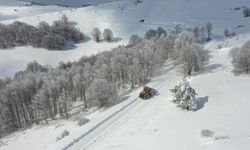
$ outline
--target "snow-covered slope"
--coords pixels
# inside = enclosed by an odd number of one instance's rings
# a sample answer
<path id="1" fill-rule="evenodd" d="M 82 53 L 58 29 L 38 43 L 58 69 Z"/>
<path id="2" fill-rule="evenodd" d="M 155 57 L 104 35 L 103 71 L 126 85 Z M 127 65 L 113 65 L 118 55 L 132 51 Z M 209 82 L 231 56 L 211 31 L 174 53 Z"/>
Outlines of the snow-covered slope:
<path id="1" fill-rule="evenodd" d="M 134 100 L 141 89 L 139 89 L 123 97 L 129 97 L 127 100 L 105 111 L 94 114 L 91 118 L 91 122 L 82 127 L 78 127 L 74 122 L 60 122 L 46 126 L 42 126 L 34 127 L 25 131 L 18 132 L 4 139 L 5 146 L 0 147 L 0 150 L 33 149 L 41 149 L 59 150 L 64 148 L 69 144 L 73 142 L 73 146 L 68 148 L 73 150 L 83 148 L 97 150 L 119 150 L 136 149 L 150 150 L 154 149 L 163 150 L 167 148 L 175 150 L 189 149 L 198 150 L 208 149 L 209 150 L 233 150 L 237 149 L 246 150 L 250 149 L 250 122 L 248 118 L 250 105 L 249 98 L 250 80 L 249 76 L 234 76 L 231 72 L 232 68 L 231 59 L 228 55 L 229 50 L 235 46 L 241 46 L 243 42 L 250 39 L 250 36 L 240 40 L 236 37 L 222 41 L 213 41 L 205 46 L 211 51 L 212 58 L 205 73 L 199 74 L 188 79 L 197 92 L 201 104 L 199 110 L 194 112 L 189 112 L 179 109 L 171 101 L 172 97 L 169 90 L 181 81 L 182 75 L 177 68 L 172 67 L 169 63 L 162 72 L 160 76 L 155 77 L 148 85 L 159 90 L 159 95 L 147 101 L 138 100 L 130 110 L 122 111 L 120 118 L 116 118 L 107 124 L 98 131 L 91 135 L 88 139 L 84 138 L 75 143 L 74 141 L 108 117 Z M 214 136 L 207 138 L 200 136 L 200 132 L 206 128 L 214 132 Z M 56 137 L 61 134 L 64 130 L 68 130 L 71 134 L 60 141 L 56 141 Z M 224 45 L 222 49 L 217 49 L 217 45 Z"/>
<path id="2" fill-rule="evenodd" d="M 127 43 L 128 39 L 131 34 L 138 34 L 142 35 L 146 29 L 161 26 L 165 28 L 172 28 L 177 24 L 183 24 L 189 26 L 205 24 L 207 21 L 211 21 L 214 25 L 214 36 L 222 35 L 225 27 L 238 33 L 248 33 L 250 28 L 249 18 L 243 18 L 242 15 L 241 10 L 237 11 L 233 10 L 234 8 L 244 6 L 250 6 L 250 1 L 246 0 L 219 0 L 221 1 L 213 0 L 145 0 L 141 3 L 135 4 L 134 0 L 126 0 L 103 4 L 95 6 L 74 9 L 72 8 L 60 8 L 57 6 L 22 6 L 25 4 L 21 2 L 6 2 L 6 0 L 1 0 L 0 13 L 1 23 L 9 23 L 17 19 L 35 25 L 42 21 L 46 21 L 50 23 L 61 17 L 62 14 L 66 14 L 73 23 L 87 35 L 90 36 L 90 33 L 93 27 L 98 27 L 102 30 L 105 28 L 111 28 L 117 38 L 116 42 L 110 44 L 106 43 L 97 44 L 91 40 L 88 40 L 76 46 L 76 48 L 71 51 L 63 52 L 59 51 L 51 52 L 31 47 L 20 47 L 5 51 L 0 50 L 0 77 L 12 76 L 16 71 L 24 69 L 27 63 L 36 59 L 39 63 L 55 66 L 61 61 L 77 60 L 83 55 L 93 54 L 104 50 L 108 50 L 120 44 Z M 145 23 L 139 23 L 140 19 L 145 19 Z M 237 28 L 240 24 L 244 27 Z M 17 8 L 18 12 L 13 11 Z M 7 16 L 13 16 L 8 18 Z"/>
<path id="3" fill-rule="evenodd" d="M 31 6 L 30 3 L 26 2 L 17 1 L 13 0 L 0 0 L 0 21 L 11 20 L 26 17 L 39 15 L 47 13 L 50 13 L 57 12 L 69 9 L 70 8 L 66 8 L 55 6 Z"/>
<path id="4" fill-rule="evenodd" d="M 130 120 L 118 127 L 115 131 L 111 130 L 93 144 L 89 149 L 98 150 L 96 149 L 107 150 L 123 150 L 132 149 L 137 150 L 141 149 L 146 150 L 153 150 L 151 149 L 163 150 L 167 149 L 180 150 L 186 149 L 201 150 L 205 149 L 210 150 L 235 150 L 237 149 L 246 150 L 250 149 L 250 121 L 247 119 L 250 112 L 249 109 L 250 104 L 249 99 L 250 80 L 249 76 L 243 77 L 236 77 L 231 72 L 232 68 L 228 54 L 230 47 L 226 47 L 221 49 L 216 49 L 215 46 L 211 46 L 212 55 L 213 57 L 206 73 L 198 75 L 188 79 L 199 95 L 198 95 L 201 105 L 199 110 L 195 112 L 189 112 L 178 109 L 171 101 L 172 97 L 169 90 L 175 84 L 172 79 L 161 88 L 159 90 L 160 95 L 151 100 L 146 108 L 138 114 L 130 118 Z M 208 129 L 214 132 L 214 136 L 208 138 L 200 136 L 201 130 Z M 237 41 L 235 38 L 233 41 Z"/>
<path id="5" fill-rule="evenodd" d="M 162 150 L 168 149 L 177 150 L 189 149 L 196 150 L 234 150 L 238 149 L 243 150 L 250 150 L 250 130 L 249 111 L 250 103 L 249 98 L 250 80 L 249 76 L 234 76 L 231 72 L 232 68 L 231 59 L 228 55 L 229 50 L 236 46 L 240 46 L 245 42 L 250 39 L 250 19 L 242 17 L 241 11 L 235 11 L 234 8 L 244 6 L 250 6 L 250 1 L 244 0 L 143 0 L 143 3 L 135 5 L 133 0 L 127 0 L 83 8 L 64 10 L 63 11 L 26 17 L 20 16 L 18 20 L 27 22 L 32 24 L 36 24 L 40 21 L 45 20 L 50 23 L 65 13 L 85 34 L 89 35 L 91 29 L 95 26 L 102 28 L 111 28 L 114 32 L 122 40 L 111 44 L 107 43 L 102 43 L 98 44 L 90 40 L 77 45 L 75 49 L 68 51 L 47 51 L 43 49 L 38 49 L 30 47 L 21 47 L 6 51 L 0 51 L 0 76 L 12 75 L 17 70 L 23 69 L 27 62 L 35 59 L 42 64 L 49 64 L 54 66 L 60 61 L 76 60 L 83 55 L 90 55 L 106 49 L 107 50 L 120 44 L 126 43 L 130 35 L 134 33 L 143 34 L 146 29 L 161 26 L 167 28 L 173 28 L 176 24 L 193 25 L 202 25 L 210 20 L 214 25 L 214 34 L 213 40 L 204 46 L 211 51 L 212 58 L 206 72 L 199 74 L 188 79 L 197 92 L 202 104 L 200 109 L 195 112 L 189 112 L 178 109 L 171 101 L 171 96 L 169 90 L 181 80 L 182 76 L 177 69 L 164 72 L 159 76 L 154 78 L 148 85 L 158 89 L 160 94 L 149 101 L 142 101 L 132 110 L 126 113 L 116 122 L 111 122 L 106 130 L 95 134 L 86 147 L 86 140 L 80 140 L 75 146 L 85 147 L 96 150 L 125 150 L 129 149 L 138 150 L 149 150 L 153 149 Z M 85 133 L 90 129 L 118 110 L 124 107 L 136 97 L 141 89 L 138 89 L 125 97 L 129 97 L 126 101 L 103 112 L 100 112 L 91 117 L 91 122 L 85 126 L 79 127 L 71 122 L 62 122 L 60 125 L 40 126 L 13 134 L 3 140 L 6 145 L 1 146 L 0 150 L 33 149 L 59 149 L 64 147 Z M 230 39 L 224 39 L 222 35 L 225 28 L 235 31 L 238 35 Z M 208 129 L 214 131 L 214 137 L 206 138 L 199 136 L 202 129 Z M 56 137 L 65 129 L 69 130 L 71 134 L 60 141 L 56 141 Z M 140 19 L 145 19 L 145 23 L 139 23 Z M 2 23 L 8 23 L 14 20 L 6 20 Z M 222 49 L 217 49 L 218 45 L 222 46 Z M 240 28 L 237 28 L 238 25 L 244 25 Z"/>

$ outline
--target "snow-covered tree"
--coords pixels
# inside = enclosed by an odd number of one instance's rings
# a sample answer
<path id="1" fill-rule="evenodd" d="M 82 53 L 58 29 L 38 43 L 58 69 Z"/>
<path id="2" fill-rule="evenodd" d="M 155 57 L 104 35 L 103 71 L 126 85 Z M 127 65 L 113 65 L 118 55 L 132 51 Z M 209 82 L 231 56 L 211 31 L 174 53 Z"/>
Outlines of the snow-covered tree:
<path id="1" fill-rule="evenodd" d="M 196 97 L 197 93 L 195 91 L 190 85 L 188 81 L 184 79 L 180 84 L 176 86 L 172 89 L 169 90 L 173 93 L 173 99 L 172 101 L 177 104 L 177 106 L 183 109 L 190 110 L 194 111 L 198 109 L 198 101 Z"/>
<path id="2" fill-rule="evenodd" d="M 29 63 L 28 62 L 26 69 L 26 71 L 31 72 L 35 72 L 33 73 L 40 72 L 47 72 L 48 70 L 48 69 L 44 67 L 36 61 L 34 61 Z"/>
<path id="3" fill-rule="evenodd" d="M 68 18 L 64 13 L 61 18 L 61 21 L 66 24 L 70 23 L 69 22 L 69 19 Z"/>
<path id="4" fill-rule="evenodd" d="M 145 34 L 145 39 L 149 40 L 157 37 L 157 31 L 153 30 L 154 29 L 149 29 Z"/>
<path id="5" fill-rule="evenodd" d="M 198 71 L 202 69 L 208 62 L 210 57 L 209 52 L 210 51 L 205 50 L 196 42 L 194 34 L 191 32 L 184 32 L 180 33 L 175 41 L 174 50 L 174 54 L 173 56 L 177 63 L 183 64 L 184 74 L 189 75 L 193 74 L 192 73 L 192 71 Z"/>
<path id="6" fill-rule="evenodd" d="M 54 21 L 51 27 L 48 23 L 44 22 L 40 22 L 37 27 L 28 24 L 23 22 L 16 21 L 10 24 L 6 25 L 0 24 L 0 47 L 2 48 L 6 48 L 23 45 L 31 45 L 35 47 L 41 47 L 49 49 L 59 49 L 61 50 L 65 48 L 67 40 L 68 41 L 72 41 L 76 43 L 81 42 L 84 38 L 84 34 L 77 29 L 73 26 L 70 25 L 67 20 L 66 16 L 64 16 L 62 20 Z"/>
<path id="7" fill-rule="evenodd" d="M 101 38 L 101 32 L 99 28 L 95 27 L 95 29 L 94 27 L 91 33 L 93 40 L 97 42 L 100 42 Z"/>
<path id="8" fill-rule="evenodd" d="M 112 85 L 111 84 L 106 81 L 108 80 L 102 79 L 95 79 L 91 84 L 89 89 L 91 94 L 91 96 L 93 100 L 97 100 L 99 107 L 102 107 L 109 103 L 111 99 L 115 96 L 116 96 L 116 92 Z"/>
<path id="9" fill-rule="evenodd" d="M 165 36 L 167 35 L 166 29 L 165 31 L 162 27 L 158 27 L 156 31 L 157 33 L 157 34 L 158 37 Z"/>
<path id="10" fill-rule="evenodd" d="M 66 40 L 63 36 L 55 34 L 51 33 L 53 34 L 48 34 L 43 37 L 42 40 L 41 46 L 43 47 L 51 50 L 56 49 L 60 50 L 64 48 L 66 45 Z"/>
<path id="11" fill-rule="evenodd" d="M 142 38 L 138 35 L 135 34 L 131 36 L 129 40 L 129 45 L 135 45 L 141 42 L 142 40 Z"/>
<path id="12" fill-rule="evenodd" d="M 232 49 L 230 53 L 233 58 L 232 63 L 234 67 L 234 72 L 237 73 L 250 73 L 250 41 L 246 42 L 241 48 L 238 48 Z"/>
<path id="13" fill-rule="evenodd" d="M 105 29 L 103 33 L 103 37 L 105 41 L 110 42 L 112 42 L 113 38 L 114 38 L 113 33 L 110 29 Z"/>
<path id="14" fill-rule="evenodd" d="M 193 28 L 193 32 L 195 37 L 197 41 L 200 41 L 200 28 L 201 27 L 197 26 Z"/>
<path id="15" fill-rule="evenodd" d="M 179 24 L 175 26 L 175 31 L 173 31 L 177 34 L 182 32 L 182 28 L 180 24 Z"/>

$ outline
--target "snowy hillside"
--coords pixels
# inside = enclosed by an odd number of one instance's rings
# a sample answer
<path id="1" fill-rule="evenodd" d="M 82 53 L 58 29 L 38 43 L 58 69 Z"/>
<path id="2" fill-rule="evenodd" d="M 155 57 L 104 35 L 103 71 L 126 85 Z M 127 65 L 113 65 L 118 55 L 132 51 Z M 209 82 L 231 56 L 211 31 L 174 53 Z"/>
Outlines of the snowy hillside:
<path id="1" fill-rule="evenodd" d="M 90 114 L 79 114 L 88 117 L 91 121 L 83 126 L 78 126 L 76 122 L 72 120 L 65 121 L 61 120 L 53 122 L 48 125 L 34 125 L 32 128 L 14 133 L 0 140 L 0 150 L 34 149 L 39 150 L 83 149 L 98 150 L 164 150 L 168 149 L 177 150 L 250 150 L 250 122 L 249 118 L 250 110 L 249 92 L 250 88 L 250 79 L 249 75 L 236 76 L 232 73 L 233 67 L 231 63 L 232 59 L 229 55 L 229 51 L 235 47 L 240 47 L 250 39 L 250 18 L 244 18 L 241 11 L 234 8 L 250 7 L 250 0 L 145 0 L 141 3 L 137 3 L 133 0 L 125 0 L 108 3 L 108 0 L 96 0 L 91 2 L 98 5 L 80 8 L 64 8 L 56 6 L 26 6 L 27 2 L 0 0 L 0 19 L 1 23 L 7 24 L 17 20 L 26 22 L 36 26 L 41 20 L 50 23 L 59 18 L 64 14 L 85 34 L 90 37 L 92 27 L 99 27 L 100 29 L 111 28 L 117 40 L 112 43 L 97 43 L 90 39 L 78 44 L 73 49 L 65 51 L 48 51 L 44 49 L 24 46 L 6 50 L 0 50 L 0 77 L 13 76 L 16 71 L 23 70 L 28 62 L 35 60 L 42 64 L 57 66 L 60 61 L 75 61 L 84 55 L 89 56 L 105 50 L 109 50 L 121 44 L 127 44 L 129 37 L 133 34 L 143 35 L 147 29 L 161 26 L 166 29 L 173 29 L 178 23 L 186 27 L 199 25 L 203 25 L 210 20 L 214 26 L 212 40 L 204 45 L 211 53 L 211 59 L 205 71 L 187 78 L 191 85 L 196 91 L 200 101 L 199 110 L 192 112 L 181 110 L 171 102 L 172 96 L 169 90 L 179 83 L 184 78 L 178 67 L 174 67 L 172 63 L 166 64 L 159 74 L 155 75 L 147 85 L 158 90 L 159 94 L 146 102 L 137 97 L 142 87 L 120 96 L 126 100 L 108 109 L 102 109 Z M 86 4 L 91 0 L 61 0 L 57 1 L 63 4 L 71 5 Z M 235 37 L 226 39 L 223 35 L 226 28 L 236 33 Z M 213 132 L 213 136 L 205 137 L 200 134 L 204 129 Z M 69 131 L 69 135 L 59 141 L 58 138 L 65 130 Z M 42 1 L 40 0 L 28 0 L 32 1 Z M 140 22 L 143 18 L 144 22 Z"/>
<path id="2" fill-rule="evenodd" d="M 241 0 L 237 1 L 231 0 L 219 0 L 221 1 L 213 0 L 180 0 L 176 1 L 170 0 L 143 0 L 143 3 L 136 3 L 132 0 L 128 0 L 110 3 L 94 6 L 75 9 L 65 8 L 60 8 L 57 6 L 37 6 L 27 7 L 21 2 L 10 2 L 6 3 L 5 0 L 1 0 L 2 5 L 0 11 L 0 19 L 2 15 L 1 23 L 11 23 L 15 19 L 36 25 L 41 21 L 46 21 L 50 23 L 59 18 L 64 14 L 68 16 L 70 20 L 76 23 L 76 27 L 80 29 L 85 34 L 89 36 L 93 27 L 99 27 L 102 31 L 105 27 L 112 29 L 118 42 L 95 44 L 91 39 L 77 45 L 72 51 L 56 52 L 58 51 L 50 52 L 31 47 L 19 47 L 15 48 L 10 51 L 0 51 L 0 77 L 12 76 L 16 71 L 23 70 L 28 62 L 35 60 L 44 65 L 48 64 L 52 66 L 56 66 L 61 61 L 77 60 L 83 55 L 88 55 L 96 53 L 100 51 L 107 50 L 121 44 L 127 43 L 129 37 L 133 34 L 143 35 L 146 29 L 153 28 L 161 26 L 167 29 L 173 29 L 178 24 L 189 26 L 201 25 L 206 23 L 207 21 L 211 21 L 214 25 L 214 37 L 222 36 L 224 29 L 227 28 L 238 33 L 242 33 L 246 34 L 250 27 L 248 18 L 243 18 L 241 10 L 235 11 L 234 8 L 244 6 L 248 6 L 250 5 L 248 0 Z M 138 22 L 144 18 L 144 23 Z M 19 12 L 14 12 L 16 8 Z M 241 28 L 237 28 L 240 24 Z M 13 53 L 17 54 L 14 57 Z M 7 60 L 3 58 L 8 58 Z"/>
<path id="3" fill-rule="evenodd" d="M 250 147 L 250 128 L 249 130 L 250 121 L 247 119 L 249 114 L 249 99 L 250 79 L 249 77 L 236 77 L 230 73 L 232 68 L 228 54 L 230 47 L 224 48 L 219 50 L 214 47 L 210 49 L 212 52 L 213 58 L 210 63 L 208 72 L 202 75 L 198 75 L 189 79 L 188 79 L 193 87 L 197 90 L 198 96 L 202 104 L 200 110 L 193 112 L 189 112 L 178 109 L 171 101 L 172 97 L 169 91 L 176 84 L 176 80 L 174 80 L 170 77 L 163 78 L 162 81 L 167 81 L 159 90 L 160 95 L 151 100 L 144 108 L 130 118 L 98 138 L 88 149 L 95 150 L 99 149 L 106 150 L 118 150 L 137 149 L 150 150 L 154 149 L 163 150 L 167 148 L 177 150 L 190 149 L 200 150 L 204 149 L 211 150 L 233 150 L 237 149 L 248 150 Z M 214 132 L 214 136 L 206 138 L 201 136 L 201 131 L 207 129 L 208 129 Z"/>

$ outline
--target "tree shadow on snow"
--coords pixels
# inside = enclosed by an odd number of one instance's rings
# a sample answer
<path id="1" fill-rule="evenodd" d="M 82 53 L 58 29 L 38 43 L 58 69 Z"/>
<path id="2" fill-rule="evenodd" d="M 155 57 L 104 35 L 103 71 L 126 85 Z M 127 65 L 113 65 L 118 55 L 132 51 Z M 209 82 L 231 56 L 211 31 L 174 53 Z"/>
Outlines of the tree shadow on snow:
<path id="1" fill-rule="evenodd" d="M 209 65 L 203 69 L 201 71 L 192 73 L 193 76 L 195 76 L 208 73 L 213 73 L 214 71 L 215 70 L 224 66 L 221 64 L 212 64 L 210 65 Z"/>
<path id="2" fill-rule="evenodd" d="M 198 107 L 196 111 L 200 110 L 201 109 L 205 106 L 205 103 L 207 103 L 209 98 L 209 96 L 204 96 L 206 97 L 198 97 Z"/>
<path id="3" fill-rule="evenodd" d="M 74 21 L 69 21 L 69 23 L 72 27 L 73 25 L 75 28 L 78 23 Z"/>

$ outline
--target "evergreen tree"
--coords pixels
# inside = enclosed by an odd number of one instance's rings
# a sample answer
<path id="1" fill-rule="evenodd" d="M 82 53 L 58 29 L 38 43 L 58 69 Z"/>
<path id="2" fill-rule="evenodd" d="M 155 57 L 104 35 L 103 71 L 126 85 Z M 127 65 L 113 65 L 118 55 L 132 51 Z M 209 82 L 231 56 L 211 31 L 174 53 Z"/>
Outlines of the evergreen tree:
<path id="1" fill-rule="evenodd" d="M 174 87 L 175 88 L 170 90 L 173 94 L 173 102 L 177 104 L 177 106 L 183 109 L 190 110 L 194 111 L 198 109 L 198 100 L 196 98 L 197 93 L 195 91 L 190 85 L 187 80 L 184 79 L 180 84 Z"/>

